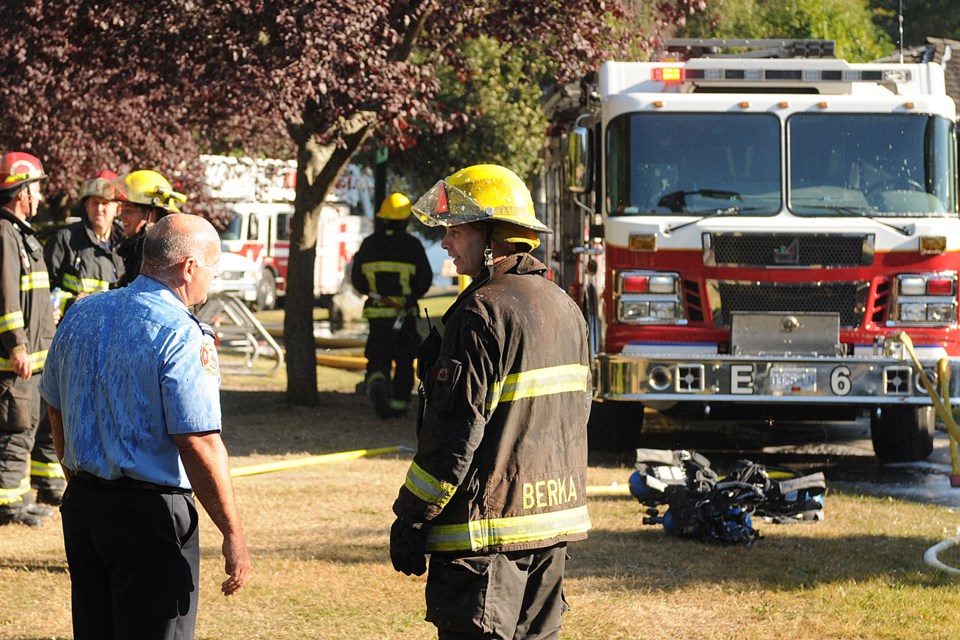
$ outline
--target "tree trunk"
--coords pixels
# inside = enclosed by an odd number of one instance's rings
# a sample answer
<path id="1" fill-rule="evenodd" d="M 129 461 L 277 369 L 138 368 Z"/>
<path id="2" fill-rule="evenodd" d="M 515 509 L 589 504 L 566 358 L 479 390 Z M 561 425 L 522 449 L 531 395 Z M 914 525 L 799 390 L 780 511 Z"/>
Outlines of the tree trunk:
<path id="1" fill-rule="evenodd" d="M 319 221 L 324 200 L 354 152 L 366 137 L 369 131 L 370 114 L 360 113 L 350 121 L 342 123 L 343 145 L 317 143 L 316 131 L 307 124 L 287 126 L 297 148 L 297 177 L 293 219 L 291 225 L 290 247 L 284 308 L 284 339 L 288 380 L 287 402 L 297 405 L 314 405 L 318 402 L 316 352 L 313 329 L 314 287 L 314 267 L 316 258 Z"/>

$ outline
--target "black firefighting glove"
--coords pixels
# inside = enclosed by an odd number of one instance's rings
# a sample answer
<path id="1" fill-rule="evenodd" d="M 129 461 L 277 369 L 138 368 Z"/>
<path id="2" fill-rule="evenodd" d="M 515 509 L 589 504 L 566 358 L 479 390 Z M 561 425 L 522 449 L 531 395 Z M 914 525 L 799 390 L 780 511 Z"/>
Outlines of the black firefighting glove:
<path id="1" fill-rule="evenodd" d="M 391 528 L 390 541 L 390 554 L 392 563 L 395 570 L 406 575 L 423 575 L 426 571 L 426 532 L 421 523 L 412 523 L 401 518 L 397 518 Z"/>

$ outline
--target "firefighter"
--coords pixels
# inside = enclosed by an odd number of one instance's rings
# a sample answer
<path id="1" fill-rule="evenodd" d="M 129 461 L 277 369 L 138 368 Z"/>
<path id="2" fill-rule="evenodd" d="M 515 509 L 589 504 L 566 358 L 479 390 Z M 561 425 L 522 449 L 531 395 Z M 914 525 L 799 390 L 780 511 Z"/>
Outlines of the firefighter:
<path id="1" fill-rule="evenodd" d="M 113 288 L 123 273 L 123 262 L 116 251 L 123 236 L 116 218 L 118 204 L 116 187 L 111 183 L 119 177 L 111 170 L 103 170 L 83 184 L 77 206 L 81 219 L 58 231 L 45 247 L 45 258 L 50 274 L 50 283 L 62 315 L 73 301 L 86 295 Z M 36 441 L 31 462 L 31 484 L 37 491 L 37 503 L 60 505 L 65 484 L 62 470 L 55 456 L 46 405 L 42 403 Z"/>
<path id="2" fill-rule="evenodd" d="M 180 213 L 178 205 L 186 202 L 186 196 L 173 190 L 169 181 L 161 174 L 152 170 L 137 170 L 122 176 L 112 183 L 116 188 L 120 202 L 119 217 L 125 238 L 117 250 L 124 262 L 124 272 L 117 286 L 122 287 L 129 285 L 139 275 L 142 260 L 144 239 L 148 230 L 157 220 L 170 213 Z"/>
<path id="3" fill-rule="evenodd" d="M 363 241 L 353 258 L 350 282 L 360 293 L 368 296 L 362 315 L 369 321 L 369 331 L 365 351 L 367 361 L 366 390 L 380 419 L 407 415 L 414 383 L 413 362 L 422 339 L 417 329 L 418 301 L 430 287 L 433 275 L 422 244 L 406 231 L 411 212 L 410 200 L 400 193 L 393 193 L 385 199 L 375 217 L 375 231 Z M 395 363 L 395 372 L 391 383 L 391 368 Z"/>
<path id="4" fill-rule="evenodd" d="M 47 177 L 38 157 L 22 152 L 10 152 L 0 158 L 0 259 L 3 268 L 0 274 L 0 524 L 16 523 L 37 527 L 52 514 L 51 509 L 35 503 L 31 492 L 30 465 L 38 428 L 40 407 L 39 385 L 47 351 L 54 333 L 54 312 L 49 289 L 49 277 L 43 255 L 43 249 L 29 221 L 37 214 L 42 197 L 39 182 Z"/>
<path id="5" fill-rule="evenodd" d="M 81 189 L 78 205 L 81 220 L 62 229 L 46 244 L 45 257 L 50 273 L 51 289 L 61 288 L 67 299 L 114 288 L 123 272 L 123 262 L 116 250 L 124 236 L 116 218 L 119 204 L 116 187 L 113 183 L 119 176 L 110 170 L 104 170 L 85 182 Z"/>
<path id="6" fill-rule="evenodd" d="M 563 582 L 567 542 L 585 539 L 590 526 L 585 493 L 587 454 L 586 426 L 591 399 L 586 327 L 580 310 L 562 290 L 543 276 L 547 268 L 530 254 L 540 243 L 538 234 L 550 232 L 536 217 L 530 193 L 516 174 L 498 165 L 475 165 L 438 182 L 412 209 L 426 225 L 446 227 L 443 244 L 460 274 L 474 278 L 443 317 L 443 336 L 433 329 L 418 353 L 423 404 L 418 429 L 418 448 L 393 507 L 397 518 L 391 530 L 390 551 L 395 570 L 420 576 L 426 569 L 425 554 L 430 554 L 426 591 L 426 619 L 438 627 L 438 638 L 557 638 L 565 605 Z"/>

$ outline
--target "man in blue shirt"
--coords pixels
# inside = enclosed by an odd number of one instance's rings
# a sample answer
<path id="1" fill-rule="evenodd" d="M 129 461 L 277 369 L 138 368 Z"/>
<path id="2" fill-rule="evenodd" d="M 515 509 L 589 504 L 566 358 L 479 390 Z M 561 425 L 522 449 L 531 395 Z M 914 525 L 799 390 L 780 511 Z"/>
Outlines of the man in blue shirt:
<path id="1" fill-rule="evenodd" d="M 74 638 L 193 638 L 196 619 L 199 583 L 198 520 L 192 490 L 223 535 L 226 578 L 220 589 L 228 596 L 238 591 L 249 578 L 250 562 L 244 532 L 234 499 L 226 451 L 220 436 L 219 369 L 215 348 L 187 307 L 204 302 L 219 259 L 219 239 L 213 227 L 200 217 L 176 213 L 160 220 L 146 237 L 141 275 L 128 287 L 78 300 L 63 319 L 49 352 L 41 393 L 48 403 L 57 454 L 69 481 L 61 509 L 66 553 L 71 576 Z"/>

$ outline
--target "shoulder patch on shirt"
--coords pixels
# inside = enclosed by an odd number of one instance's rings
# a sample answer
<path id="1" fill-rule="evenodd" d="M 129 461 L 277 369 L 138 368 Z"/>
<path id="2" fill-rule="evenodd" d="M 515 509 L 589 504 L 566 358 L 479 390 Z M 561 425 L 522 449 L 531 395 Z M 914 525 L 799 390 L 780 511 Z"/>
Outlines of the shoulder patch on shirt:
<path id="1" fill-rule="evenodd" d="M 215 345 L 205 340 L 201 347 L 200 354 L 200 358 L 203 369 L 212 375 L 219 375 L 219 368 L 217 351 Z"/>

